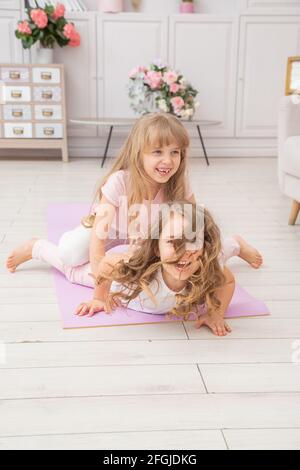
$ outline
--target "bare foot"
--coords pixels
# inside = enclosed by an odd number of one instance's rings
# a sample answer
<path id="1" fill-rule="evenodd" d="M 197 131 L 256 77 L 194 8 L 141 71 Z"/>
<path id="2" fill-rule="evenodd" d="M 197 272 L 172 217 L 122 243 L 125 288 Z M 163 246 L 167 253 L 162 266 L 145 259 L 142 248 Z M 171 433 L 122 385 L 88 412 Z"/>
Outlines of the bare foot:
<path id="1" fill-rule="evenodd" d="M 32 238 L 17 248 L 11 253 L 6 262 L 6 266 L 9 271 L 13 273 L 19 265 L 31 259 L 32 259 L 32 249 L 35 242 L 38 238 Z"/>
<path id="2" fill-rule="evenodd" d="M 240 246 L 240 252 L 238 256 L 250 264 L 254 269 L 258 269 L 262 264 L 263 263 L 263 259 L 261 255 L 258 250 L 249 244 L 241 237 L 237 235 L 233 237 L 236 239 Z"/>

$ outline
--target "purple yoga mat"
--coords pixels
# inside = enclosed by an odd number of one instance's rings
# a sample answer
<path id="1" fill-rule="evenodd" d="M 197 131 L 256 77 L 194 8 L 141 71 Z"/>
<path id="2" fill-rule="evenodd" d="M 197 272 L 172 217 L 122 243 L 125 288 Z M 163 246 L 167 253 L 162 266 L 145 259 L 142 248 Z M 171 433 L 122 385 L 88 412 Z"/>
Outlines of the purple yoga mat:
<path id="1" fill-rule="evenodd" d="M 78 305 L 82 302 L 92 298 L 92 292 L 91 288 L 70 283 L 61 273 L 53 268 L 55 286 L 63 324 L 63 328 L 99 327 L 135 324 L 155 323 L 181 321 L 181 320 L 168 318 L 164 315 L 157 315 L 139 312 L 130 309 L 122 308 L 118 308 L 109 314 L 103 313 L 98 313 L 91 317 L 78 317 L 74 313 Z M 61 235 L 65 232 L 74 228 L 80 224 L 81 217 L 88 214 L 89 209 L 89 205 L 85 204 L 76 204 L 51 204 L 48 208 L 48 230 L 49 238 L 52 242 L 57 243 Z M 237 284 L 232 301 L 225 315 L 226 318 L 230 318 L 254 316 L 262 316 L 271 314 L 263 302 L 256 299 L 244 289 Z"/>

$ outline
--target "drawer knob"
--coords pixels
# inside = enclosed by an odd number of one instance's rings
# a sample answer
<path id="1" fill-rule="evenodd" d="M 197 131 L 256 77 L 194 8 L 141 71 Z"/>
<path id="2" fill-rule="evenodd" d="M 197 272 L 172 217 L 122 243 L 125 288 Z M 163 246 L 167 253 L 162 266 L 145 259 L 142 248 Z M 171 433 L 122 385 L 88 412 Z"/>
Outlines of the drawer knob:
<path id="1" fill-rule="evenodd" d="M 45 117 L 52 117 L 53 115 L 53 110 L 49 109 L 43 109 L 42 111 L 42 115 Z"/>
<path id="2" fill-rule="evenodd" d="M 20 79 L 21 75 L 20 72 L 16 71 L 10 71 L 9 74 L 10 79 Z"/>
<path id="3" fill-rule="evenodd" d="M 48 128 L 44 128 L 44 135 L 53 135 L 54 133 L 54 128 L 46 127 Z"/>
<path id="4" fill-rule="evenodd" d="M 52 91 L 46 91 L 48 90 L 42 92 L 42 98 L 47 99 L 51 99 L 53 95 Z"/>
<path id="5" fill-rule="evenodd" d="M 21 110 L 16 110 L 18 109 L 12 111 L 12 116 L 15 117 L 22 117 L 23 115 L 23 111 Z"/>
<path id="6" fill-rule="evenodd" d="M 18 90 L 15 90 L 11 91 L 11 97 L 16 98 L 21 98 L 22 96 L 22 91 Z"/>
<path id="7" fill-rule="evenodd" d="M 51 80 L 52 76 L 52 73 L 50 72 L 42 72 L 41 74 L 41 78 L 44 80 Z"/>
<path id="8" fill-rule="evenodd" d="M 16 127 L 14 128 L 13 129 L 13 133 L 16 135 L 22 135 L 24 132 L 24 128 Z"/>

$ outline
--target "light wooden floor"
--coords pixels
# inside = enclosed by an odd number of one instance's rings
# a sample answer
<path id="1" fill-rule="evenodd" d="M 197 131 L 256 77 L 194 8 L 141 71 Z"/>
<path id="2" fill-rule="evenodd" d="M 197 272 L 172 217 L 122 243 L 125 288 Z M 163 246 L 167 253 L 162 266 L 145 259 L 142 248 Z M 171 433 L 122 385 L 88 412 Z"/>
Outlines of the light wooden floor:
<path id="1" fill-rule="evenodd" d="M 191 180 L 198 200 L 205 203 L 215 214 L 226 234 L 241 233 L 262 250 L 266 263 L 258 273 L 238 260 L 231 263 L 238 281 L 251 292 L 267 302 L 272 312 L 271 317 L 230 320 L 233 333 L 224 338 L 214 337 L 207 329 L 195 330 L 190 323 L 162 324 L 63 331 L 60 325 L 57 303 L 49 268 L 35 261 L 24 265 L 14 276 L 6 272 L 4 262 L 9 250 L 27 237 L 46 235 L 45 209 L 50 202 L 78 202 L 89 201 L 96 182 L 104 173 L 95 159 L 76 159 L 67 164 L 56 161 L 0 161 L 0 352 L 7 352 L 0 365 L 0 448 L 7 448 L 182 449 L 300 448 L 300 364 L 292 363 L 292 354 L 300 350 L 300 225 L 290 228 L 287 223 L 290 202 L 278 190 L 275 159 L 212 159 L 208 169 L 202 160 L 193 159 L 190 164 Z"/>

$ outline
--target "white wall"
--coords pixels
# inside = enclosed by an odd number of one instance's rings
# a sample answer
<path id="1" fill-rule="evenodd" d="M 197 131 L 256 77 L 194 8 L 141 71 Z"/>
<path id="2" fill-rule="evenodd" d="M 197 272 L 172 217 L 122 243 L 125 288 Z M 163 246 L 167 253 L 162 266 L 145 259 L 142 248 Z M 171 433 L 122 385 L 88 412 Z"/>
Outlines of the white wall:
<path id="1" fill-rule="evenodd" d="M 196 13 L 208 13 L 233 14 L 239 10 L 241 4 L 245 4 L 244 0 L 194 0 L 195 8 Z M 140 0 L 140 12 L 152 14 L 173 14 L 179 12 L 179 8 L 180 0 Z M 89 9 L 96 10 L 99 4 L 101 5 L 102 0 L 83 0 Z M 124 10 L 129 12 L 134 10 L 131 3 L 131 0 L 123 0 Z"/>
<path id="2" fill-rule="evenodd" d="M 76 24 L 82 37 L 82 47 L 75 49 L 58 49 L 55 53 L 55 60 L 64 63 L 67 86 L 67 105 L 68 117 L 129 117 L 132 113 L 129 108 L 126 85 L 128 81 L 127 72 L 135 65 L 160 57 L 179 70 L 184 70 L 192 84 L 199 90 L 200 107 L 196 117 L 218 121 L 218 126 L 202 127 L 209 156 L 277 156 L 277 104 L 284 91 L 287 57 L 300 54 L 300 0 L 196 0 L 197 15 L 178 15 L 179 0 L 141 0 L 141 14 L 132 14 L 131 0 L 124 0 L 124 6 L 128 13 L 107 15 L 97 14 L 97 0 L 83 0 L 89 8 L 89 13 L 69 13 L 68 18 Z M 15 24 L 21 16 L 19 0 L 0 0 L 0 63 L 30 62 L 30 56 L 14 37 Z M 103 151 L 106 141 L 107 129 L 83 126 L 68 126 L 70 155 L 75 156 L 96 156 Z M 116 129 L 108 156 L 114 155 L 124 139 L 124 131 Z M 191 129 L 193 156 L 201 153 L 199 138 L 195 130 Z"/>

